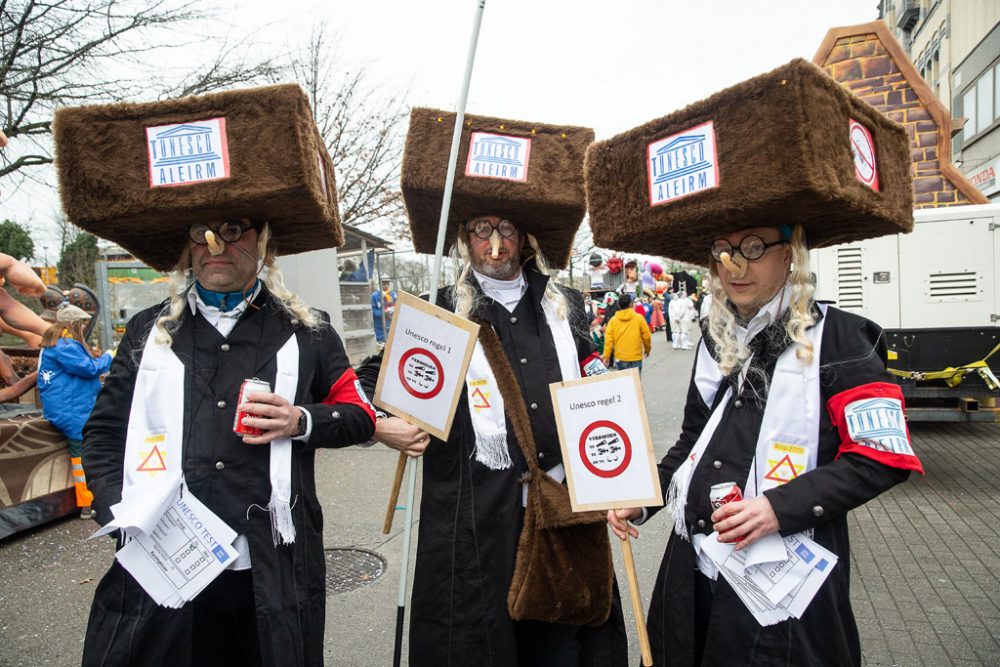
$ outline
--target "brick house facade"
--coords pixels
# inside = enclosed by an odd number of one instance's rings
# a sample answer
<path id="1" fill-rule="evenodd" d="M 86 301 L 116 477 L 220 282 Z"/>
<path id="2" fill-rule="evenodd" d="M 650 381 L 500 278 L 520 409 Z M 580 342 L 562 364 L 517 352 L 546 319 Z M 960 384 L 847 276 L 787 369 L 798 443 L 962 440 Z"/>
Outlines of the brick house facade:
<path id="1" fill-rule="evenodd" d="M 953 165 L 951 158 L 952 119 L 949 111 L 933 93 L 882 20 L 860 25 L 834 28 L 829 31 L 813 60 L 843 86 L 892 119 L 904 125 L 910 137 L 915 208 L 988 203 L 988 199 Z"/>

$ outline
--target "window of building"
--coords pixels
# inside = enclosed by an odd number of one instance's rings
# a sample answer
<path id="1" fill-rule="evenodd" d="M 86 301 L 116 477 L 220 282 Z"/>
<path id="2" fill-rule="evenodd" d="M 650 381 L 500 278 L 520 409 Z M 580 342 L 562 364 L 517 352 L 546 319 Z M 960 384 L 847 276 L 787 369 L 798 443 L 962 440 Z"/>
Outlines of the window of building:
<path id="1" fill-rule="evenodd" d="M 977 94 L 977 107 L 976 114 L 978 122 L 976 128 L 976 133 L 982 132 L 992 124 L 994 118 L 993 111 L 993 72 L 991 69 L 978 79 L 976 84 Z"/>
<path id="2" fill-rule="evenodd" d="M 962 113 L 968 120 L 963 129 L 963 142 L 966 143 L 991 127 L 1000 119 L 1000 63 L 996 63 L 978 77 L 966 90 L 961 98 L 962 106 Z"/>
<path id="3" fill-rule="evenodd" d="M 976 87 L 972 86 L 963 96 L 963 110 L 964 114 L 967 119 L 963 129 L 963 134 L 966 140 L 974 136 L 977 132 L 976 128 L 977 124 L 976 111 Z"/>
<path id="4" fill-rule="evenodd" d="M 994 75 L 994 83 L 993 87 L 994 93 L 994 117 L 996 118 L 1000 117 L 1000 63 L 993 67 Z"/>
<path id="5" fill-rule="evenodd" d="M 935 96 L 940 97 L 940 72 L 939 51 L 939 47 L 935 48 L 931 62 L 931 80 Z"/>

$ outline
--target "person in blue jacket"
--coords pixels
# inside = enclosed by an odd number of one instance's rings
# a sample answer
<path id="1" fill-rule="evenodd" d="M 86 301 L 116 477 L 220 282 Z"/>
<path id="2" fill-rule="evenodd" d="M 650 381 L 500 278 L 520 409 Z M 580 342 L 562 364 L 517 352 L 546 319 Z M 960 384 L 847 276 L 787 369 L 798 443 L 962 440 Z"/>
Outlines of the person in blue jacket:
<path id="1" fill-rule="evenodd" d="M 76 494 L 77 506 L 81 508 L 81 519 L 92 519 L 91 505 L 93 497 L 86 485 L 86 479 L 82 466 L 82 429 L 92 410 L 101 387 L 100 376 L 109 370 L 113 354 L 108 352 L 95 357 L 86 344 L 84 331 L 91 316 L 77 306 L 65 304 L 56 312 L 56 321 L 43 335 L 39 357 L 37 385 L 42 404 L 43 416 L 65 435 L 69 444 Z"/>

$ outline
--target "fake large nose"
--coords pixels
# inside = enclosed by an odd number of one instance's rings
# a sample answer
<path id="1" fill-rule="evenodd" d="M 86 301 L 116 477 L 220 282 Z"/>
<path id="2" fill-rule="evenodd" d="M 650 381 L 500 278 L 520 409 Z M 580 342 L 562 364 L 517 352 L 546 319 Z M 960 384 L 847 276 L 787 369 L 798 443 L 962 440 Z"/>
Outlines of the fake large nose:
<path id="1" fill-rule="evenodd" d="M 489 238 L 491 249 L 493 259 L 497 259 L 502 243 L 502 238 L 497 228 L 494 228 Z"/>
<path id="2" fill-rule="evenodd" d="M 225 250 L 225 241 L 218 239 L 213 231 L 209 230 L 205 232 L 205 239 L 207 243 L 209 251 L 212 256 L 217 256 L 222 254 Z"/>
<path id="3" fill-rule="evenodd" d="M 720 254 L 720 261 L 735 279 L 741 279 L 745 276 L 749 263 L 749 261 L 741 255 L 737 256 L 733 256 L 728 253 L 724 252 Z"/>

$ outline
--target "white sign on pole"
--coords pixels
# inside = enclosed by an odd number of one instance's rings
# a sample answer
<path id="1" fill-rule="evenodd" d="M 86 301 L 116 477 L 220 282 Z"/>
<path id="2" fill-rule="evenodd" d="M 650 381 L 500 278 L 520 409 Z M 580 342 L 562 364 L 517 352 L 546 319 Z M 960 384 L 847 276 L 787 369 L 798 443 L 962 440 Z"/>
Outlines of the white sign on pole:
<path id="1" fill-rule="evenodd" d="M 447 439 L 480 327 L 448 311 L 409 294 L 399 293 L 373 400 L 375 404 L 419 427 L 440 439 Z"/>
<path id="2" fill-rule="evenodd" d="M 643 506 L 661 506 L 663 502 L 638 370 L 630 369 L 550 385 L 571 502 L 573 511 L 603 510 Z"/>

